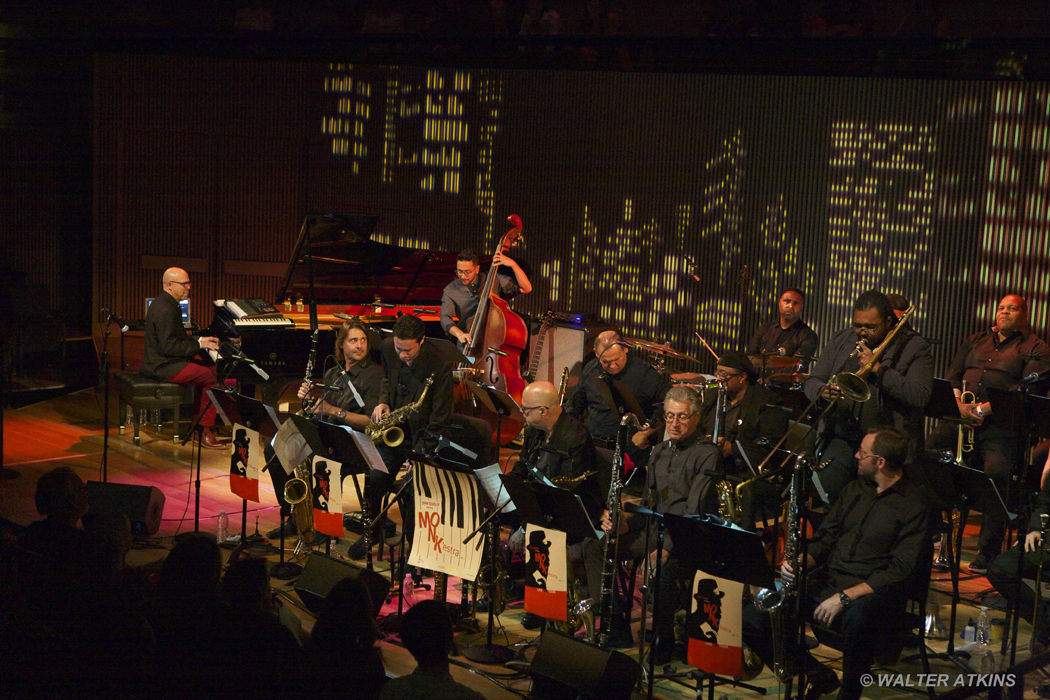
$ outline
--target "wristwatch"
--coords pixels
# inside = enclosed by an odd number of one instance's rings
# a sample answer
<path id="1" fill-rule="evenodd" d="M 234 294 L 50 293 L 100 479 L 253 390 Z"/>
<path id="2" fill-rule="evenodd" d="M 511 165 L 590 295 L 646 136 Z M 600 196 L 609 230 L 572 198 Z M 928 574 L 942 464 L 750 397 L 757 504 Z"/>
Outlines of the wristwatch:
<path id="1" fill-rule="evenodd" d="M 840 604 L 845 608 L 849 607 L 853 604 L 853 600 L 843 591 L 838 594 L 839 596 Z"/>
<path id="2" fill-rule="evenodd" d="M 338 419 L 342 420 L 346 418 L 347 413 L 345 409 L 340 409 L 337 415 Z"/>

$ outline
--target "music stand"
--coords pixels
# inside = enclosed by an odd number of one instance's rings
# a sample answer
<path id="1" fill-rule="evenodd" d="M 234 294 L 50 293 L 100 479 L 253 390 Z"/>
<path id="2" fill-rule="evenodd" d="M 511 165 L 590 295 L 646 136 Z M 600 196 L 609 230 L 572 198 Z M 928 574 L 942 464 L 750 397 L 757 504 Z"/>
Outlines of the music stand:
<path id="1" fill-rule="evenodd" d="M 961 523 L 965 523 L 970 510 L 993 513 L 1002 517 L 1012 526 L 1017 520 L 1017 515 L 1010 513 L 993 480 L 982 471 L 961 465 L 952 460 L 926 462 L 927 483 L 932 499 L 931 505 L 947 511 L 958 506 L 962 516 Z M 960 599 L 959 586 L 962 542 L 964 526 L 960 526 L 955 533 L 949 532 L 944 535 L 949 546 L 948 563 L 952 583 L 951 610 L 949 626 L 948 646 L 945 652 L 929 654 L 929 658 L 946 660 L 954 664 L 965 673 L 975 672 L 964 659 L 969 658 L 968 652 L 956 653 L 954 637 L 957 607 Z M 1009 640 L 1004 633 L 1003 650 Z M 1020 563 L 1023 567 L 1023 548 Z"/>
<path id="2" fill-rule="evenodd" d="M 219 417 L 229 426 L 240 424 L 259 433 L 260 444 L 259 449 L 265 444 L 269 443 L 279 430 L 280 422 L 273 408 L 261 402 L 235 392 L 207 389 L 209 399 L 214 406 Z M 242 519 L 241 542 L 248 542 L 246 529 L 247 517 L 247 499 L 242 499 Z"/>
<path id="3" fill-rule="evenodd" d="M 364 537 L 370 537 L 372 519 L 368 504 L 368 474 L 374 469 L 388 474 L 387 468 L 374 444 L 367 435 L 344 426 L 312 421 L 302 416 L 292 415 L 292 419 L 314 454 L 323 456 L 341 464 L 340 479 L 351 476 L 363 511 Z M 371 548 L 366 551 L 366 568 L 372 571 Z M 364 473 L 365 488 L 363 494 L 356 476 Z M 326 544 L 326 552 L 330 552 L 330 539 Z"/>
<path id="4" fill-rule="evenodd" d="M 472 364 L 471 362 L 461 351 L 456 344 L 448 340 L 427 336 L 426 341 L 431 347 L 442 359 L 456 367 Z"/>
<path id="5" fill-rule="evenodd" d="M 715 516 L 682 516 L 664 513 L 664 522 L 674 544 L 675 557 L 679 560 L 680 567 L 686 570 L 697 569 L 718 577 L 761 588 L 773 588 L 776 584 L 768 563 L 760 535 L 738 528 Z M 700 670 L 710 682 L 711 695 L 717 685 L 730 685 L 765 694 L 767 690 L 741 681 Z M 701 694 L 703 682 L 698 679 L 697 695 Z"/>
<path id="6" fill-rule="evenodd" d="M 502 423 L 504 416 L 523 423 L 525 419 L 517 402 L 506 392 L 494 387 L 470 380 L 463 381 L 469 389 L 482 403 L 487 408 L 497 414 L 497 429 L 495 433 L 497 437 L 492 446 L 494 461 L 499 462 L 500 439 Z"/>
<path id="7" fill-rule="evenodd" d="M 598 533 L 579 495 L 562 488 L 525 480 L 511 474 L 505 474 L 500 477 L 503 484 L 523 522 L 537 526 L 556 529 L 566 532 L 566 546 L 575 544 L 588 537 L 596 538 Z"/>

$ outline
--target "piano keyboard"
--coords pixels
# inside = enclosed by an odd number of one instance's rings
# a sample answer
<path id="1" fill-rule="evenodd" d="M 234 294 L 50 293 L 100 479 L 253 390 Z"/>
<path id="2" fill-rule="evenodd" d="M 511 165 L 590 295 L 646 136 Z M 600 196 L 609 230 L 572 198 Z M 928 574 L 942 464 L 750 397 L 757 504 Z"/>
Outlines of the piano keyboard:
<path id="1" fill-rule="evenodd" d="M 235 318 L 231 319 L 235 327 L 273 328 L 290 327 L 295 327 L 295 322 L 280 315 L 272 315 L 268 316 L 262 316 L 239 318 Z"/>

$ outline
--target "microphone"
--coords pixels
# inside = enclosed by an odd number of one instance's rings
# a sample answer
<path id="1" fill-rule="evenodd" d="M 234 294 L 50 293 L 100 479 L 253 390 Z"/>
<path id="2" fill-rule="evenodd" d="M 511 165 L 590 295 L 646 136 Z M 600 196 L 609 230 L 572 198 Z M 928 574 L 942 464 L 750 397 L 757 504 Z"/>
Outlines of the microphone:
<path id="1" fill-rule="evenodd" d="M 1021 379 L 1019 384 L 1023 385 L 1039 381 L 1050 375 L 1050 370 L 1042 372 L 1033 372 Z"/>
<path id="2" fill-rule="evenodd" d="M 127 332 L 129 329 L 129 325 L 121 318 L 107 309 L 106 310 L 106 323 L 107 325 L 112 322 L 116 323 L 120 329 L 121 333 Z"/>
<path id="3" fill-rule="evenodd" d="M 245 362 L 251 364 L 255 364 L 255 361 L 248 357 L 238 348 L 231 343 L 227 342 L 221 342 L 220 347 L 223 353 L 235 360 Z"/>
<path id="4" fill-rule="evenodd" d="M 487 348 L 488 352 L 495 354 L 502 357 L 507 357 L 509 353 L 490 347 Z"/>

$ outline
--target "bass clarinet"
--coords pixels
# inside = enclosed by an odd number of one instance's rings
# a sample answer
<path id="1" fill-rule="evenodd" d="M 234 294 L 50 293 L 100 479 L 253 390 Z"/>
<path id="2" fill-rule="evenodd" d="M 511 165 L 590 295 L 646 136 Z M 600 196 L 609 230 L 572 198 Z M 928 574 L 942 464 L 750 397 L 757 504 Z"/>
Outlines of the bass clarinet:
<path id="1" fill-rule="evenodd" d="M 618 533 L 621 509 L 620 495 L 623 487 L 622 476 L 625 467 L 624 450 L 628 427 L 631 423 L 637 428 L 644 430 L 635 414 L 628 412 L 621 421 L 617 435 L 616 447 L 612 464 L 612 472 L 606 507 L 612 524 L 611 531 L 606 533 L 602 574 L 599 645 L 604 648 L 609 642 L 612 623 L 615 588 L 615 574 L 618 561 Z"/>

